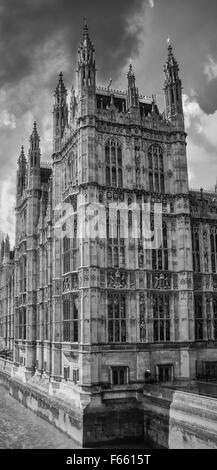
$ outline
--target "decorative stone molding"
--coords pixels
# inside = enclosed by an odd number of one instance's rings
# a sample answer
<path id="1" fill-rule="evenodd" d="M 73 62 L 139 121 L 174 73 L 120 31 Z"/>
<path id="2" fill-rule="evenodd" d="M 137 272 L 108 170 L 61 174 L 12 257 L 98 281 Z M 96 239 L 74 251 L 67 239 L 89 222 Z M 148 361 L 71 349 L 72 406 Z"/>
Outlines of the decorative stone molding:
<path id="1" fill-rule="evenodd" d="M 153 274 L 152 277 L 152 285 L 153 289 L 170 289 L 171 287 L 171 278 L 165 274 L 163 273 L 159 274 Z"/>
<path id="2" fill-rule="evenodd" d="M 108 281 L 108 285 L 109 287 L 118 288 L 122 288 L 127 287 L 127 274 L 124 272 L 117 269 L 118 270 L 113 270 L 109 272 Z"/>

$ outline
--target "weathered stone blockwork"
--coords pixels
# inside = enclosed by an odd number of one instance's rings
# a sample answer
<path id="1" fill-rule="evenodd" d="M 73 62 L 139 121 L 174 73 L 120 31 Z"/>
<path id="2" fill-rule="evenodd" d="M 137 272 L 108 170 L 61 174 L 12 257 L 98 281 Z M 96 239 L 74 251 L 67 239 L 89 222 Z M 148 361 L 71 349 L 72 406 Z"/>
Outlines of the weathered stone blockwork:
<path id="1" fill-rule="evenodd" d="M 217 408 L 217 399 L 206 396 L 199 396 L 200 388 L 195 384 L 192 391 L 187 392 L 179 390 L 160 387 L 146 387 L 144 391 L 144 439 L 148 438 L 160 447 L 172 449 L 217 449 L 217 422 L 216 418 Z"/>

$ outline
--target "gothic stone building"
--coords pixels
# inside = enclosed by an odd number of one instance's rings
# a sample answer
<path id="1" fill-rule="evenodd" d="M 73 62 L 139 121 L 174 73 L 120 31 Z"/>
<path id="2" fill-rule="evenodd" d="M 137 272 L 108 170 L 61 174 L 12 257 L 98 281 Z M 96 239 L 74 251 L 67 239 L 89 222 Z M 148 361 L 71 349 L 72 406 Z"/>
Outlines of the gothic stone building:
<path id="1" fill-rule="evenodd" d="M 161 114 L 154 98 L 149 100 L 139 95 L 131 64 L 127 76 L 127 90 L 123 92 L 97 86 L 94 49 L 86 24 L 78 53 L 78 90 L 72 89 L 69 103 L 61 72 L 56 90 L 53 111 L 53 146 L 52 165 L 41 161 L 40 140 L 35 122 L 30 139 L 30 146 L 27 160 L 22 147 L 18 161 L 17 182 L 15 251 L 11 251 L 8 238 L 2 243 L 0 274 L 0 335 L 1 347 L 12 349 L 14 356 L 14 375 L 25 381 L 48 380 L 50 393 L 73 398 L 77 405 L 84 408 L 89 402 L 100 408 L 104 400 L 136 397 L 138 391 L 144 383 L 145 371 L 150 371 L 152 378 L 161 381 L 217 375 L 216 345 L 217 333 L 217 201 L 215 192 L 189 191 L 185 131 L 182 100 L 182 88 L 178 65 L 170 44 L 164 71 L 165 112 Z M 162 241 L 156 248 L 144 246 L 142 208 L 148 203 L 150 207 L 151 230 L 153 228 L 155 208 L 162 206 Z M 90 206 L 94 216 L 99 215 L 99 207 L 106 209 L 105 236 L 81 236 L 81 219 L 84 231 L 90 220 L 81 214 Z M 124 223 L 121 211 L 117 209 L 113 237 L 108 229 L 108 212 L 111 207 L 124 207 Z M 139 215 L 137 227 L 140 236 L 133 236 L 133 223 L 136 211 Z M 123 236 L 122 223 L 128 231 L 128 236 Z"/>

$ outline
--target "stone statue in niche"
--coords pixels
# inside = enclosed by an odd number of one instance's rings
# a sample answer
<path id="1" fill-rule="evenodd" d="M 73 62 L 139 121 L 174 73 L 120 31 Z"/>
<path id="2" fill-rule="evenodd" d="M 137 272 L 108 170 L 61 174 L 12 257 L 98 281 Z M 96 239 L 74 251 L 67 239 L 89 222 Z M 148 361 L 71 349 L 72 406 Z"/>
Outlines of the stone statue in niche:
<path id="1" fill-rule="evenodd" d="M 64 278 L 63 283 L 63 290 L 64 292 L 67 291 L 71 290 L 71 280 L 70 276 L 68 276 Z"/>
<path id="2" fill-rule="evenodd" d="M 75 274 L 73 277 L 73 289 L 78 289 L 78 276 Z"/>

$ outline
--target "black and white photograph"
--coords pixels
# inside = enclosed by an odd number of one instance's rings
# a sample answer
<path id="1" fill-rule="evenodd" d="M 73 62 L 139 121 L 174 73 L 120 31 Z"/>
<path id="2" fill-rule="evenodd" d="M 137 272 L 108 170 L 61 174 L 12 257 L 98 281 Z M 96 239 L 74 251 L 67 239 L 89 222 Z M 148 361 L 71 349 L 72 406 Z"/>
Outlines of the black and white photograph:
<path id="1" fill-rule="evenodd" d="M 28 450 L 33 450 L 37 465 L 44 465 L 40 450 L 49 450 L 50 465 L 81 465 L 92 468 L 151 465 L 158 456 L 160 466 L 164 457 L 177 463 L 189 451 L 217 449 L 217 27 L 217 1 L 210 0 L 0 0 L 0 454 L 16 465 L 33 465 L 34 460 Z"/>

